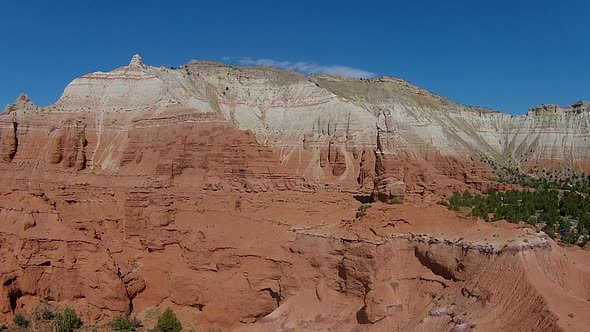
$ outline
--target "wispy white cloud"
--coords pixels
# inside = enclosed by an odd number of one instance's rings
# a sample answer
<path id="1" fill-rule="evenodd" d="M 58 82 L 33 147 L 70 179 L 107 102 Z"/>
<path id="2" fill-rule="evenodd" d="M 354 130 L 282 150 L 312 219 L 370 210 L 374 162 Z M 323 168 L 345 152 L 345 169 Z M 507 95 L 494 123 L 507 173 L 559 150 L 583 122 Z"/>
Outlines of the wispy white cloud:
<path id="1" fill-rule="evenodd" d="M 306 74 L 329 74 L 349 77 L 358 78 L 372 78 L 377 76 L 375 73 L 356 68 L 339 65 L 319 65 L 314 63 L 304 62 L 277 61 L 272 59 L 261 59 L 243 58 L 238 60 L 238 64 L 246 66 L 268 66 L 300 72 Z"/>

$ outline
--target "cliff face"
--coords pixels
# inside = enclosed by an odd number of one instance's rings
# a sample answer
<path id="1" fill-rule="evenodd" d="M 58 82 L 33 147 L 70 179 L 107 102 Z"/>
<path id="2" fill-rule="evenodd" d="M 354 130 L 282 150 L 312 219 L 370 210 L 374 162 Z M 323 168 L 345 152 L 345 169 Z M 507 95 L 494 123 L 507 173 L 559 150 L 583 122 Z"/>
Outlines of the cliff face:
<path id="1" fill-rule="evenodd" d="M 472 330 L 582 330 L 590 324 L 587 317 L 590 282 L 585 251 L 557 247 L 546 235 L 510 225 L 491 224 L 460 218 L 433 202 L 452 190 L 485 189 L 494 173 L 481 161 L 484 156 L 499 163 L 526 164 L 556 160 L 559 165 L 586 165 L 587 111 L 576 105 L 573 110 L 513 117 L 485 109 L 462 106 L 397 79 L 355 80 L 333 77 L 310 77 L 270 68 L 240 68 L 198 61 L 176 70 L 146 66 L 135 56 L 129 65 L 107 73 L 93 73 L 72 81 L 56 104 L 39 109 L 23 94 L 0 117 L 0 323 L 9 321 L 16 312 L 31 312 L 41 299 L 76 307 L 86 322 L 103 324 L 116 315 L 131 312 L 151 327 L 152 311 L 173 307 L 186 328 L 206 329 L 212 326 L 249 331 L 304 330 Z M 413 204 L 394 205 L 377 203 L 363 215 L 356 215 L 358 206 L 371 194 L 383 201 L 403 196 Z"/>
<path id="2" fill-rule="evenodd" d="M 588 139 L 590 114 L 586 103 L 580 102 L 566 109 L 547 105 L 531 109 L 527 115 L 512 116 L 481 108 L 463 106 L 398 79 L 385 77 L 371 80 L 359 80 L 328 76 L 306 76 L 292 72 L 260 67 L 235 67 L 211 62 L 195 61 L 178 69 L 155 68 L 143 64 L 140 57 L 135 57 L 129 65 L 107 73 L 97 72 L 76 79 L 68 85 L 59 101 L 46 108 L 37 108 L 24 97 L 8 107 L 3 119 L 25 119 L 28 114 L 60 114 L 64 117 L 86 117 L 86 130 L 100 136 L 103 132 L 128 128 L 132 122 L 148 113 L 157 114 L 175 105 L 191 109 L 194 114 L 214 114 L 239 129 L 253 131 L 259 143 L 272 149 L 279 160 L 307 180 L 347 186 L 372 186 L 368 164 L 361 165 L 364 152 L 376 149 L 377 130 L 388 132 L 396 151 L 419 163 L 434 165 L 435 173 L 460 180 L 484 175 L 482 162 L 524 169 L 565 168 L 588 170 L 590 155 Z M 97 154 L 88 157 L 89 166 L 108 170 L 118 163 Z M 89 140 L 88 152 L 102 149 Z"/>

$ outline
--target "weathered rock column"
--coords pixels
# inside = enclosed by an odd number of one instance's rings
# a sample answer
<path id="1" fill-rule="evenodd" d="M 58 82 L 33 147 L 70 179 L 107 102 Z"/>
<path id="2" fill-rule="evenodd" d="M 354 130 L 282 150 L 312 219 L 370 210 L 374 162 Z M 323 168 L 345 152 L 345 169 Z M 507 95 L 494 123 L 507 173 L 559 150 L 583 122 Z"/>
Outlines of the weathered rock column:
<path id="1" fill-rule="evenodd" d="M 396 155 L 395 148 L 393 144 L 394 140 L 394 136 L 392 132 L 384 132 L 378 129 L 377 140 L 377 148 L 375 152 L 375 179 L 373 193 L 373 199 L 376 201 L 388 202 L 395 198 L 402 200 L 405 195 L 406 187 L 404 182 L 388 170 L 391 163 L 395 162 Z"/>

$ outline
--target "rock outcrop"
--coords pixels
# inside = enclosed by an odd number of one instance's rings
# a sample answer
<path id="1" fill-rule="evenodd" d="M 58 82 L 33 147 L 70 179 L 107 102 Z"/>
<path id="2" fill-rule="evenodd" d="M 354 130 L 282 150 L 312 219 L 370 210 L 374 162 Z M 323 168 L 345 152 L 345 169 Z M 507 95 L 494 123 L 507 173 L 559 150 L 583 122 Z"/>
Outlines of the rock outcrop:
<path id="1" fill-rule="evenodd" d="M 73 167 L 77 170 L 83 170 L 86 166 L 86 153 L 85 148 L 87 144 L 85 133 L 86 125 L 81 121 L 73 119 L 67 119 L 61 126 L 57 133 L 51 137 L 49 144 L 50 151 L 48 155 L 48 162 L 51 164 L 57 164 L 62 163 L 64 168 L 69 168 Z"/>
<path id="2" fill-rule="evenodd" d="M 375 201 L 388 202 L 394 199 L 398 199 L 403 200 L 406 192 L 406 186 L 403 181 L 404 177 L 399 168 L 394 165 L 398 157 L 394 145 L 392 133 L 382 132 L 378 132 L 375 162 L 375 180 L 373 192 L 373 198 Z"/>
<path id="3" fill-rule="evenodd" d="M 270 68 L 241 68 L 208 62 L 195 62 L 175 70 L 146 66 L 136 55 L 127 67 L 89 74 L 70 82 L 59 101 L 49 107 L 35 107 L 25 95 L 18 98 L 0 117 L 0 322 L 9 324 L 15 313 L 30 314 L 41 301 L 75 307 L 86 323 L 104 326 L 113 317 L 127 313 L 139 317 L 147 328 L 153 326 L 154 314 L 170 306 L 188 329 L 202 330 L 213 326 L 236 331 L 320 330 L 412 331 L 513 330 L 586 330 L 590 323 L 588 253 L 579 249 L 558 247 L 552 240 L 525 227 L 465 219 L 434 203 L 453 190 L 484 190 L 494 175 L 482 158 L 521 164 L 537 160 L 581 167 L 588 158 L 586 108 L 583 102 L 572 111 L 516 117 L 457 104 L 398 79 L 355 80 L 328 76 L 307 76 Z M 404 198 L 404 205 L 375 202 L 359 219 L 354 215 L 371 194 L 378 202 Z"/>
<path id="4" fill-rule="evenodd" d="M 480 177 L 492 170 L 490 163 L 529 170 L 535 167 L 554 168 L 590 169 L 590 150 L 588 146 L 588 104 L 580 101 L 568 108 L 548 106 L 531 109 L 527 115 L 513 116 L 478 107 L 463 106 L 399 79 L 385 77 L 369 80 L 359 80 L 328 76 L 306 76 L 291 72 L 261 67 L 236 67 L 205 61 L 195 61 L 178 69 L 155 68 L 144 64 L 137 54 L 127 66 L 108 72 L 98 72 L 86 75 L 69 84 L 58 102 L 44 109 L 48 112 L 93 114 L 92 125 L 106 125 L 101 119 L 110 118 L 113 125 L 124 126 L 129 120 L 147 112 L 157 112 L 174 105 L 181 105 L 201 113 L 216 113 L 237 128 L 254 132 L 258 142 L 274 149 L 282 163 L 293 166 L 299 174 L 309 180 L 348 185 L 356 183 L 361 174 L 359 153 L 367 148 L 376 149 L 377 129 L 396 133 L 397 148 L 410 154 L 412 158 L 419 157 L 433 163 L 436 173 L 455 178 L 471 175 L 453 173 L 475 163 Z M 7 111 L 42 111 L 25 98 L 20 98 Z"/>
<path id="5" fill-rule="evenodd" d="M 17 134 L 18 122 L 12 122 L 5 127 L 0 130 L 0 157 L 3 162 L 11 162 L 16 154 L 18 147 L 18 139 Z"/>

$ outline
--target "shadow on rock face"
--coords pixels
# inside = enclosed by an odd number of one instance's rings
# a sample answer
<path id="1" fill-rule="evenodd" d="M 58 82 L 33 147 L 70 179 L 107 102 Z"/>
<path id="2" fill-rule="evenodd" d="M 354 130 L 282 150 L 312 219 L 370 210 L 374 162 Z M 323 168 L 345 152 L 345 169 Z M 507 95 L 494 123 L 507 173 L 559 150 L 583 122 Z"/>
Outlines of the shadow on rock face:
<path id="1" fill-rule="evenodd" d="M 454 276 L 453 271 L 444 261 L 441 257 L 437 257 L 430 251 L 425 251 L 415 248 L 414 252 L 420 263 L 425 267 L 432 271 L 436 275 L 440 276 L 448 280 L 457 280 Z"/>
<path id="2" fill-rule="evenodd" d="M 8 293 L 8 297 L 11 311 L 14 313 L 17 308 L 17 302 L 19 298 L 23 295 L 20 289 L 13 289 Z"/>
<path id="3" fill-rule="evenodd" d="M 353 198 L 359 202 L 363 204 L 372 203 L 373 201 L 373 199 L 371 195 L 354 195 Z"/>
<path id="4" fill-rule="evenodd" d="M 370 322 L 366 312 L 366 306 L 363 306 L 356 314 L 357 322 L 361 324 L 369 324 L 372 322 Z"/>

